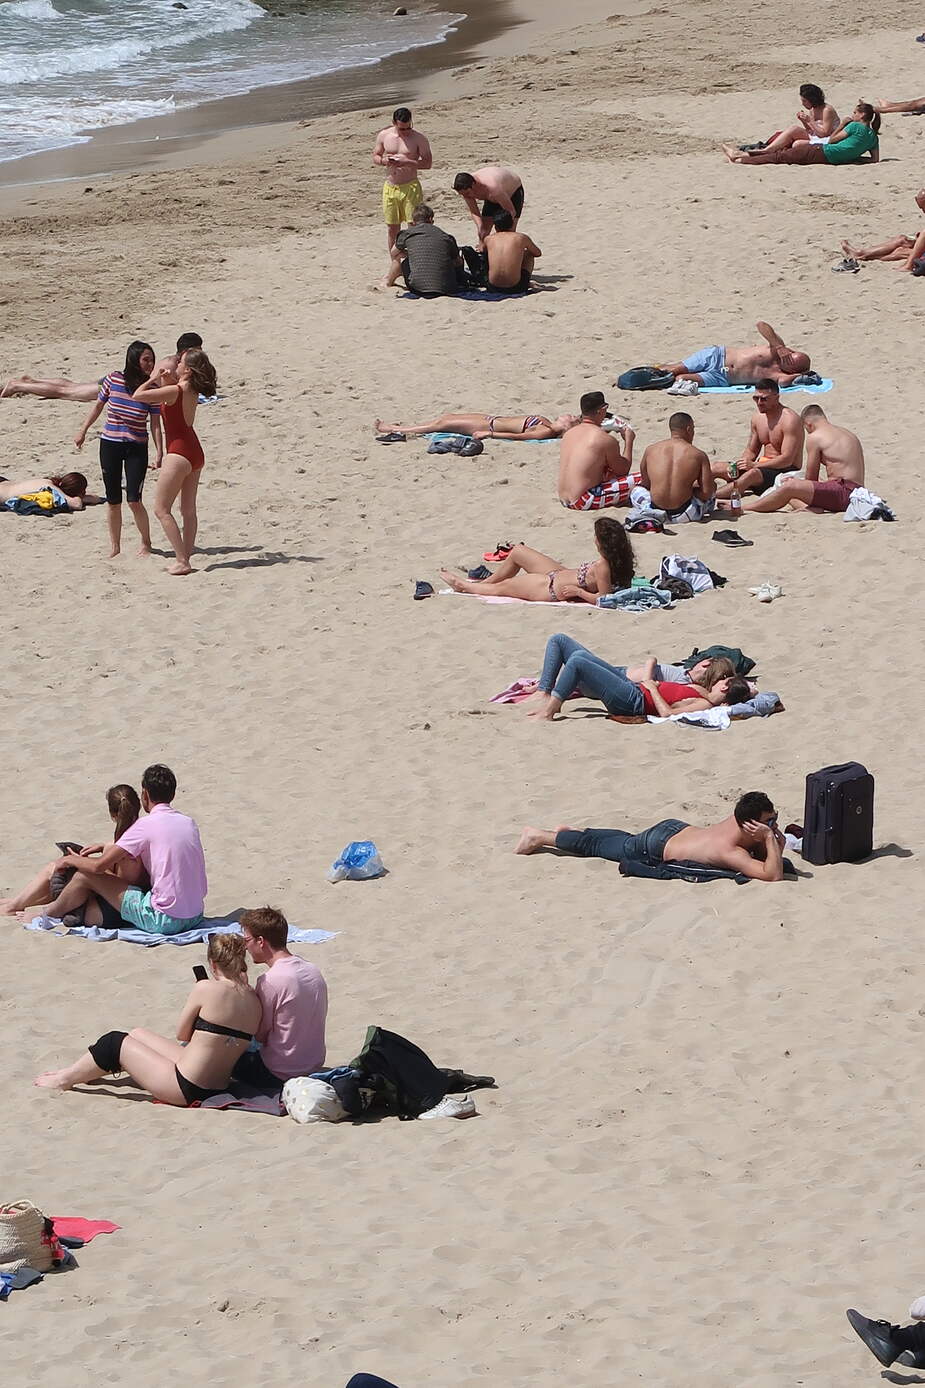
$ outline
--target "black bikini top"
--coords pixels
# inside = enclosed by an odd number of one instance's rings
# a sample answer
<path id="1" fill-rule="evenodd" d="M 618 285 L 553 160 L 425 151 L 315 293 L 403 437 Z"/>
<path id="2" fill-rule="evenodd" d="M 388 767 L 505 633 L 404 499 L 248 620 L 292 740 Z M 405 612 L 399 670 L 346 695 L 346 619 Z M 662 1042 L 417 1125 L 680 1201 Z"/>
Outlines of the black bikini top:
<path id="1" fill-rule="evenodd" d="M 249 1043 L 253 1041 L 254 1036 L 243 1031 L 208 1021 L 198 1016 L 193 1026 L 193 1031 L 201 1031 L 242 1040 Z"/>

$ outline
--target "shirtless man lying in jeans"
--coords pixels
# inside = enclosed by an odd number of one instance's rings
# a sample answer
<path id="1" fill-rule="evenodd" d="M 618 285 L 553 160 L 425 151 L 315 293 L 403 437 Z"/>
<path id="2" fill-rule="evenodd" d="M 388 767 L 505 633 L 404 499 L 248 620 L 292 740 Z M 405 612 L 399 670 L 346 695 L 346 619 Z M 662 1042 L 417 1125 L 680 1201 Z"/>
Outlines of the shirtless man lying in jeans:
<path id="1" fill-rule="evenodd" d="M 784 839 L 777 826 L 777 814 L 770 799 L 763 792 L 751 791 L 740 797 L 732 814 L 717 824 L 701 828 L 688 825 L 681 820 L 667 819 L 636 835 L 623 830 L 593 829 L 578 830 L 563 826 L 555 830 L 524 829 L 514 851 L 528 856 L 544 848 L 578 856 L 604 858 L 615 862 L 632 861 L 655 866 L 663 863 L 692 862 L 705 866 L 736 871 L 751 879 L 768 882 L 781 881 L 784 875 L 782 851 Z"/>
<path id="2" fill-rule="evenodd" d="M 560 463 L 557 489 L 560 503 L 568 509 L 590 511 L 628 503 L 630 492 L 640 481 L 640 474 L 631 472 L 634 433 L 629 427 L 624 430 L 626 457 L 622 453 L 616 439 L 601 426 L 610 411 L 602 391 L 584 393 L 580 400 L 581 421 L 565 434 L 560 445 Z"/>

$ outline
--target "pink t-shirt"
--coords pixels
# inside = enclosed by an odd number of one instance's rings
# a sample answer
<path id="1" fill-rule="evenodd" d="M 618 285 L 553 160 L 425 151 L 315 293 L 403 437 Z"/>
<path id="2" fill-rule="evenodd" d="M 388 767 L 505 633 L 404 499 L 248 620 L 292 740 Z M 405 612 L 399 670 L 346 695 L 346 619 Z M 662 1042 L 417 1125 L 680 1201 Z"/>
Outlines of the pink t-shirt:
<path id="1" fill-rule="evenodd" d="M 151 903 L 154 908 L 175 919 L 188 920 L 201 916 L 208 889 L 203 851 L 197 826 L 194 820 L 165 804 L 155 804 L 148 815 L 139 819 L 117 841 L 118 846 L 135 858 L 140 858 L 148 872 L 152 884 Z"/>
<path id="2" fill-rule="evenodd" d="M 308 1075 L 322 1068 L 325 1060 L 325 1027 L 327 1008 L 327 987 L 321 972 L 312 964 L 298 956 L 289 956 L 275 961 L 256 982 L 256 991 L 263 1008 L 262 1019 L 256 1035 L 262 1046 L 261 1058 L 272 1074 L 283 1080 Z"/>

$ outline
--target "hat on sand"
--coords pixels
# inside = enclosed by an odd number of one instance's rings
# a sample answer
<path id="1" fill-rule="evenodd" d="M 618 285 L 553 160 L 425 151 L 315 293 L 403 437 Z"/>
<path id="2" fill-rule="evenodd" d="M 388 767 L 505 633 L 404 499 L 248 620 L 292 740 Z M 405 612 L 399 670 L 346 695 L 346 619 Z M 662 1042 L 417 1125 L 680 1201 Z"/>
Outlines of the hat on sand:
<path id="1" fill-rule="evenodd" d="M 45 1273 L 62 1260 L 54 1255 L 58 1245 L 50 1222 L 30 1201 L 24 1200 L 0 1206 L 0 1271 L 14 1272 L 26 1266 Z"/>

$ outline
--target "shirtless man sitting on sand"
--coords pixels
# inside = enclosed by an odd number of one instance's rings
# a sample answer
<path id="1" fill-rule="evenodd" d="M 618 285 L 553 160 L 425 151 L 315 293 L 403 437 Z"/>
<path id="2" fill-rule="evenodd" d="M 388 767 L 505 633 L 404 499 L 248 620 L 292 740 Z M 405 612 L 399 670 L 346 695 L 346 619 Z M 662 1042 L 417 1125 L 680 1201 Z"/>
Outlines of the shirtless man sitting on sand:
<path id="1" fill-rule="evenodd" d="M 549 440 L 559 438 L 568 430 L 579 423 L 579 415 L 565 414 L 552 419 L 531 413 L 506 416 L 470 412 L 455 414 L 444 414 L 424 424 L 388 423 L 380 418 L 375 421 L 375 433 L 386 436 L 388 442 L 399 442 L 407 438 L 436 433 L 454 433 L 480 439 L 499 439 L 513 441 Z"/>
<path id="2" fill-rule="evenodd" d="M 569 510 L 590 511 L 628 503 L 630 491 L 639 483 L 639 474 L 630 472 L 635 431 L 628 427 L 624 431 L 626 453 L 625 457 L 615 438 L 601 426 L 610 410 L 601 391 L 585 393 L 580 400 L 581 420 L 564 435 L 560 447 L 560 461 L 557 490 L 560 503 Z"/>
<path id="3" fill-rule="evenodd" d="M 494 219 L 500 212 L 506 212 L 512 217 L 512 229 L 516 230 L 517 222 L 523 210 L 525 194 L 520 176 L 506 166 L 490 165 L 478 169 L 473 173 L 459 172 L 454 179 L 453 188 L 461 196 L 469 211 L 478 233 L 478 249 L 484 249 L 485 242 L 494 229 Z M 480 198 L 483 203 L 481 209 L 477 206 Z"/>
<path id="4" fill-rule="evenodd" d="M 668 423 L 671 438 L 648 446 L 644 452 L 640 463 L 641 483 L 633 492 L 632 501 L 635 506 L 653 507 L 664 511 L 669 522 L 674 524 L 706 520 L 713 514 L 716 487 L 708 454 L 693 446 L 695 427 L 691 416 L 683 412 L 672 414 Z"/>
<path id="5" fill-rule="evenodd" d="M 751 418 L 748 443 L 738 462 L 738 477 L 716 491 L 717 501 L 728 499 L 736 487 L 740 493 L 751 491 L 761 494 L 770 489 L 781 472 L 800 470 L 803 459 L 804 428 L 801 418 L 792 409 L 781 405 L 777 382 L 770 378 L 757 382 L 752 399 L 757 407 Z M 714 462 L 711 467 L 715 477 L 725 479 L 730 477 L 728 462 Z"/>
<path id="6" fill-rule="evenodd" d="M 778 333 L 767 322 L 759 321 L 756 325 L 757 330 L 765 340 L 766 345 L 738 348 L 719 346 L 706 347 L 679 362 L 660 366 L 660 370 L 673 372 L 676 380 L 690 380 L 699 386 L 716 387 L 754 384 L 758 379 L 770 378 L 782 385 L 790 385 L 797 376 L 810 370 L 811 360 L 807 353 L 788 348 Z"/>
<path id="7" fill-rule="evenodd" d="M 806 434 L 806 461 L 805 478 L 787 478 L 767 494 L 745 501 L 743 510 L 753 512 L 769 512 L 781 510 L 789 505 L 792 510 L 813 510 L 838 513 L 846 512 L 854 488 L 865 486 L 865 469 L 863 449 L 858 437 L 848 430 L 831 423 L 820 406 L 813 404 L 803 410 L 801 417 Z M 826 469 L 827 480 L 819 481 L 820 466 Z"/>
<path id="8" fill-rule="evenodd" d="M 528 235 L 514 231 L 514 220 L 507 211 L 495 216 L 493 220 L 494 232 L 485 243 L 485 255 L 487 259 L 487 289 L 510 294 L 525 294 L 529 291 L 535 259 L 543 254 Z"/>
<path id="9" fill-rule="evenodd" d="M 594 829 L 577 830 L 564 826 L 554 830 L 541 830 L 526 826 L 515 849 L 518 854 L 529 855 L 545 848 L 577 856 L 605 858 L 616 862 L 633 861 L 655 866 L 664 863 L 693 862 L 703 866 L 734 870 L 751 879 L 772 882 L 783 879 L 783 837 L 777 826 L 778 817 L 771 801 L 763 792 L 751 791 L 740 797 L 732 814 L 716 825 L 700 828 L 675 819 L 667 819 L 636 835 L 622 830 Z"/>

